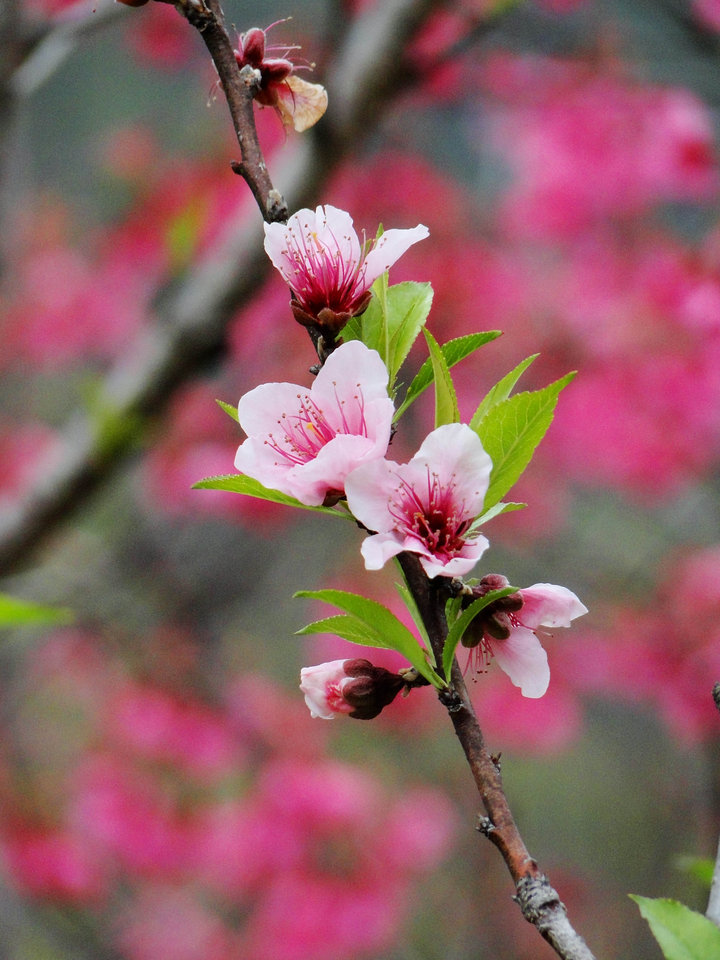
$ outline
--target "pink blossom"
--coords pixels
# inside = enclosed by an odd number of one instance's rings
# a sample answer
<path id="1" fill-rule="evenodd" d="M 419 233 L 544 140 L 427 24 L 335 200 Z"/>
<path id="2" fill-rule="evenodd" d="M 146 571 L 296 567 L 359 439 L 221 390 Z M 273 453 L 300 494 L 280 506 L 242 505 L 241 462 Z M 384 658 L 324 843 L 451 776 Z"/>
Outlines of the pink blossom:
<path id="1" fill-rule="evenodd" d="M 382 457 L 389 442 L 394 406 L 387 394 L 388 373 L 378 353 L 370 350 L 357 340 L 336 349 L 327 360 L 310 389 L 288 383 L 263 384 L 243 396 L 238 404 L 238 420 L 249 437 L 238 449 L 235 461 L 237 469 L 267 486 L 291 495 L 306 505 L 319 505 L 330 495 L 337 498 L 342 495 L 346 476 L 360 464 Z"/>
<path id="2" fill-rule="evenodd" d="M 411 229 L 390 229 L 363 250 L 349 214 L 329 204 L 312 210 L 302 209 L 292 216 L 286 224 L 275 223 L 265 224 L 265 250 L 293 293 L 292 305 L 296 320 L 306 326 L 319 327 L 334 337 L 353 315 L 360 313 L 368 306 L 372 283 L 403 255 L 410 246 L 429 235 L 428 229 L 423 224 Z"/>
<path id="3" fill-rule="evenodd" d="M 338 660 L 302 669 L 300 689 L 304 693 L 306 703 L 311 712 L 311 716 L 332 719 L 335 713 L 346 713 L 357 719 L 373 719 L 391 702 L 404 686 L 404 681 L 398 674 L 374 665 L 363 657 L 354 659 Z"/>
<path id="4" fill-rule="evenodd" d="M 450 424 L 439 427 L 429 434 L 414 457 L 402 466 L 392 461 L 379 460 L 359 466 L 346 480 L 346 493 L 350 510 L 358 520 L 375 533 L 364 541 L 362 551 L 366 568 L 372 570 L 382 568 L 387 560 L 403 551 L 418 554 L 427 576 L 461 576 L 469 572 L 489 545 L 486 538 L 472 530 L 472 524 L 481 511 L 488 487 L 492 463 L 476 433 L 465 424 Z"/>
<path id="5" fill-rule="evenodd" d="M 463 643 L 476 649 L 470 658 L 478 665 L 488 664 L 493 657 L 515 686 L 519 686 L 524 697 L 541 698 L 548 688 L 550 676 L 547 655 L 537 636 L 550 628 L 569 627 L 572 620 L 586 613 L 587 609 L 572 591 L 565 587 L 539 582 L 487 607 L 479 617 L 480 637 L 463 637 Z M 508 585 L 507 578 L 492 575 L 483 579 L 474 591 L 476 596 L 482 596 L 490 589 L 497 589 Z"/>
<path id="6" fill-rule="evenodd" d="M 348 660 L 341 659 L 301 669 L 301 681 L 300 688 L 304 695 L 306 703 L 313 718 L 333 719 L 336 713 L 349 714 L 353 708 L 343 697 L 342 693 L 343 689 L 352 679 L 345 673 L 344 667 Z"/>

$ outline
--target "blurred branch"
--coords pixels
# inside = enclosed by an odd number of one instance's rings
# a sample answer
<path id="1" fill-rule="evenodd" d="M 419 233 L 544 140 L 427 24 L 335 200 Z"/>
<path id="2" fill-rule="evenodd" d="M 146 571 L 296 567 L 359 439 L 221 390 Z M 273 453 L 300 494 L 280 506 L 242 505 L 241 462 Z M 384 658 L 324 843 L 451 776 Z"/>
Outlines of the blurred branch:
<path id="1" fill-rule="evenodd" d="M 491 840 L 500 852 L 515 884 L 516 892 L 515 899 L 525 917 L 563 960 L 594 960 L 594 956 L 569 921 L 566 909 L 559 896 L 528 851 L 513 818 L 503 787 L 498 758 L 491 756 L 468 694 L 460 666 L 454 660 L 449 692 L 440 694 L 440 699 L 447 710 L 457 736 L 463 748 L 487 816 L 479 818 L 478 830 Z M 448 631 L 445 615 L 446 587 L 441 576 L 429 581 L 415 555 L 401 552 L 398 558 L 409 588 L 414 597 L 426 628 L 437 662 L 442 663 L 443 649 Z"/>
<path id="2" fill-rule="evenodd" d="M 26 36 L 22 61 L 16 65 L 12 79 L 12 89 L 17 98 L 27 98 L 36 92 L 62 64 L 84 38 L 101 29 L 128 13 L 120 4 L 106 0 L 100 6 L 100 0 L 87 0 L 74 4 Z"/>
<path id="3" fill-rule="evenodd" d="M 720 927 L 720 843 L 719 843 L 714 867 L 708 904 L 706 911 L 706 916 L 714 923 Z M 716 681 L 713 686 L 712 691 L 712 696 L 716 707 L 720 712 L 720 681 Z"/>
<path id="4" fill-rule="evenodd" d="M 166 297 L 155 318 L 107 377 L 102 400 L 103 408 L 114 412 L 116 423 L 143 424 L 163 411 L 175 390 L 222 349 L 226 327 L 233 314 L 257 292 L 270 267 L 263 251 L 258 224 L 249 225 L 244 221 L 232 225 L 205 261 L 189 271 L 181 287 Z M 328 174 L 358 142 L 364 142 L 387 110 L 408 72 L 402 53 L 409 39 L 440 0 L 387 0 L 356 21 L 328 71 L 327 84 L 330 89 L 330 107 L 325 118 L 298 142 L 292 158 L 276 174 L 292 209 L 315 203 Z M 135 434 L 129 430 L 113 438 L 109 445 L 91 416 L 79 411 L 65 429 L 60 456 L 27 491 L 23 500 L 0 516 L 0 575 L 8 574 L 29 560 L 33 552 L 107 480 L 135 447 Z"/>

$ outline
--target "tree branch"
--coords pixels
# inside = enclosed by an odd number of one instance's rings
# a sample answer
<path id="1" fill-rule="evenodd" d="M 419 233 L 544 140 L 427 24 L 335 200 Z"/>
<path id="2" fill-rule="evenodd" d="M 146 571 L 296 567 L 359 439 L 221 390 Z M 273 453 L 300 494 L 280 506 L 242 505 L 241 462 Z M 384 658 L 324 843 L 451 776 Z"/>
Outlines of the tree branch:
<path id="1" fill-rule="evenodd" d="M 498 759 L 490 755 L 466 688 L 460 667 L 455 659 L 453 665 L 449 692 L 441 692 L 440 699 L 446 708 L 471 770 L 486 815 L 478 819 L 478 830 L 491 840 L 501 853 L 515 885 L 515 898 L 526 920 L 532 923 L 563 960 L 594 960 L 593 954 L 571 925 L 564 904 L 527 849 L 513 818 L 503 787 Z M 448 589 L 442 578 L 428 579 L 415 555 L 402 553 L 397 557 L 421 615 L 437 662 L 442 664 L 442 653 L 448 630 L 444 612 Z"/>

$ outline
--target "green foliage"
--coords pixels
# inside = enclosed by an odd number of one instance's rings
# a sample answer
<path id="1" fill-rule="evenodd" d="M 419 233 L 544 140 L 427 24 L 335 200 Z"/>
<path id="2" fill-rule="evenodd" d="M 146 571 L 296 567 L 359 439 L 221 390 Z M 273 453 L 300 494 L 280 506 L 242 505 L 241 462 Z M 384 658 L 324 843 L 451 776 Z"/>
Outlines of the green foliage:
<path id="1" fill-rule="evenodd" d="M 525 359 L 497 383 L 486 395 L 479 405 L 469 424 L 475 431 L 489 410 L 509 397 L 515 385 L 522 374 L 534 361 L 539 354 L 535 354 Z"/>
<path id="2" fill-rule="evenodd" d="M 705 886 L 709 888 L 711 884 L 715 865 L 711 859 L 691 856 L 682 856 L 677 858 L 676 865 L 679 870 L 701 882 Z"/>
<path id="3" fill-rule="evenodd" d="M 516 482 L 526 468 L 552 421 L 559 394 L 576 374 L 572 373 L 537 391 L 521 393 L 501 400 L 490 407 L 475 428 L 494 465 L 484 506 L 486 511 L 500 501 Z"/>
<path id="4" fill-rule="evenodd" d="M 460 417 L 456 393 L 445 357 L 437 342 L 430 332 L 426 328 L 423 332 L 428 345 L 433 372 L 433 377 L 435 385 L 435 427 L 460 422 Z"/>
<path id="5" fill-rule="evenodd" d="M 431 283 L 405 282 L 391 286 L 387 286 L 387 273 L 376 281 L 373 287 L 374 295 L 366 311 L 359 317 L 352 319 L 343 330 L 344 341 L 359 339 L 369 348 L 377 350 L 388 368 L 390 392 L 392 394 L 398 372 L 426 321 L 432 304 L 433 292 Z"/>
<path id="6" fill-rule="evenodd" d="M 440 347 L 446 362 L 447 367 L 450 368 L 473 353 L 478 349 L 501 335 L 501 331 L 486 331 L 467 335 L 450 340 Z M 428 358 L 423 364 L 408 388 L 404 400 L 396 412 L 394 419 L 397 421 L 414 400 L 433 382 L 433 368 L 432 359 Z"/>
<path id="7" fill-rule="evenodd" d="M 353 643 L 398 651 L 423 677 L 440 689 L 446 685 L 428 663 L 428 654 L 408 628 L 388 609 L 379 603 L 359 595 L 334 589 L 322 589 L 314 591 L 300 591 L 294 596 L 324 601 L 344 610 L 345 614 L 332 616 L 316 621 L 296 632 L 300 635 L 323 633 L 334 633 Z"/>
<path id="8" fill-rule="evenodd" d="M 654 899 L 631 895 L 632 899 L 638 904 L 641 914 L 647 921 L 667 960 L 720 960 L 720 929 L 706 917 L 671 899 Z"/>
<path id="9" fill-rule="evenodd" d="M 290 495 L 266 487 L 258 481 L 243 474 L 233 474 L 206 478 L 192 485 L 192 489 L 204 489 L 221 490 L 238 493 L 260 499 L 338 517 L 349 517 L 349 515 L 329 507 L 317 506 L 308 506 Z"/>
<path id="10" fill-rule="evenodd" d="M 456 619 L 452 620 L 443 650 L 443 668 L 445 677 L 449 677 L 456 648 L 465 632 L 472 621 L 482 610 L 495 601 L 516 592 L 518 588 L 511 586 L 498 590 L 492 591 L 472 602 Z M 459 606 L 458 597 L 448 603 L 448 614 L 453 611 Z"/>
<path id="11" fill-rule="evenodd" d="M 216 398 L 217 405 L 232 419 L 238 424 L 238 412 L 237 407 Z"/>
<path id="12" fill-rule="evenodd" d="M 73 616 L 70 610 L 40 605 L 3 594 L 0 594 L 0 628 L 9 628 L 28 625 L 58 625 L 72 622 Z"/>

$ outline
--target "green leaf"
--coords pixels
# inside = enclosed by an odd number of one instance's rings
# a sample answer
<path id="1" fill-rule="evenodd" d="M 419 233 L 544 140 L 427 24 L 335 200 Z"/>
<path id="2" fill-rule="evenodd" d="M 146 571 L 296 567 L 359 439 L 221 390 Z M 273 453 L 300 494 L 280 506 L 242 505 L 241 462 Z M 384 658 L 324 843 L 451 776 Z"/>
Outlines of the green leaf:
<path id="1" fill-rule="evenodd" d="M 448 366 L 441 349 L 433 336 L 427 329 L 423 329 L 423 333 L 427 342 L 431 360 L 435 385 L 435 427 L 460 422 L 460 417 L 456 394 Z"/>
<path id="2" fill-rule="evenodd" d="M 243 474 L 234 474 L 206 478 L 192 485 L 192 489 L 205 489 L 220 490 L 238 493 L 260 499 L 338 517 L 344 517 L 349 518 L 350 515 L 329 507 L 305 505 L 292 496 L 273 489 L 267 488 L 258 481 Z"/>
<path id="3" fill-rule="evenodd" d="M 698 880 L 709 888 L 711 885 L 715 865 L 713 860 L 709 859 L 692 856 L 681 856 L 676 859 L 675 864 L 677 868 L 686 874 Z"/>
<path id="4" fill-rule="evenodd" d="M 427 319 L 432 305 L 433 297 L 433 290 L 430 283 L 404 282 L 388 288 L 387 305 L 387 326 L 389 337 L 389 344 L 387 364 L 390 374 L 390 383 L 393 387 L 397 375 Z"/>
<path id="5" fill-rule="evenodd" d="M 430 647 L 429 639 L 426 628 L 414 597 L 405 583 L 397 582 L 395 586 L 411 616 L 426 647 L 426 653 L 431 663 L 435 664 L 434 656 Z"/>
<path id="6" fill-rule="evenodd" d="M 486 513 L 511 489 L 531 460 L 534 452 L 552 422 L 559 393 L 575 377 L 575 371 L 540 390 L 517 394 L 502 401 L 490 408 L 477 427 L 476 431 L 493 463 L 490 484 L 484 503 Z"/>
<path id="7" fill-rule="evenodd" d="M 527 507 L 527 503 L 521 502 L 506 502 L 500 501 L 494 505 L 478 517 L 472 524 L 468 533 L 477 529 L 492 519 L 501 514 L 508 512 L 513 512 Z"/>
<path id="8" fill-rule="evenodd" d="M 634 895 L 629 895 L 638 905 L 642 916 L 646 919 L 667 960 L 720 960 L 720 929 L 706 917 L 671 899 L 652 899 Z"/>
<path id="9" fill-rule="evenodd" d="M 453 339 L 440 346 L 448 367 L 450 368 L 486 344 L 492 341 L 501 335 L 501 331 L 486 331 L 471 334 Z M 396 412 L 394 419 L 396 422 L 414 400 L 433 382 L 433 370 L 432 361 L 429 357 L 423 364 L 408 388 L 404 400 Z"/>
<path id="10" fill-rule="evenodd" d="M 405 657 L 416 670 L 438 688 L 446 686 L 428 663 L 426 651 L 407 627 L 388 609 L 379 603 L 359 595 L 334 589 L 322 589 L 314 591 L 299 591 L 294 596 L 315 599 L 331 604 L 345 611 L 348 617 L 330 617 L 310 624 L 297 633 L 302 634 L 325 632 L 335 632 L 354 642 L 370 646 L 395 650 Z"/>
<path id="11" fill-rule="evenodd" d="M 0 627 L 13 627 L 36 624 L 41 625 L 61 624 L 68 623 L 74 619 L 71 610 L 40 605 L 3 594 L 0 594 Z"/>
<path id="12" fill-rule="evenodd" d="M 469 424 L 475 431 L 483 418 L 490 409 L 509 397 L 512 390 L 522 374 L 540 354 L 534 354 L 524 360 L 494 386 L 481 402 Z"/>
<path id="13" fill-rule="evenodd" d="M 472 602 L 450 626 L 443 649 L 443 670 L 446 677 L 450 676 L 453 660 L 457 646 L 466 630 L 474 618 L 487 606 L 497 600 L 516 592 L 518 588 L 510 586 L 499 590 L 492 591 Z"/>
<path id="14" fill-rule="evenodd" d="M 430 283 L 405 282 L 387 287 L 387 272 L 373 284 L 373 296 L 368 307 L 360 317 L 352 319 L 343 330 L 343 341 L 359 339 L 369 348 L 377 350 L 388 368 L 390 392 L 392 392 L 398 372 L 426 321 L 432 304 L 433 292 Z"/>
<path id="15" fill-rule="evenodd" d="M 215 401 L 219 407 L 233 419 L 238 424 L 238 411 L 237 407 L 218 399 L 215 400 Z"/>

